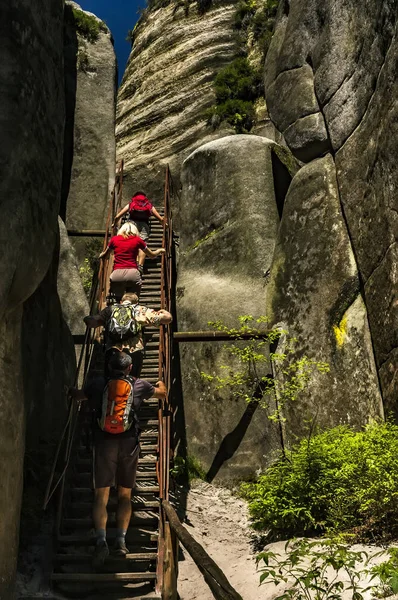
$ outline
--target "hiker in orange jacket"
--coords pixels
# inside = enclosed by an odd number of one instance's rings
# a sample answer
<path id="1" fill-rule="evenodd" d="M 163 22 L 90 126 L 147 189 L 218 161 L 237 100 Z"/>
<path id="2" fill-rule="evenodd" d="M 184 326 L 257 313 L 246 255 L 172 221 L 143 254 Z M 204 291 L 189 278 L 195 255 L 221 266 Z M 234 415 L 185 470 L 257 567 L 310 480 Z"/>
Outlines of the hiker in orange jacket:
<path id="1" fill-rule="evenodd" d="M 93 559 L 93 567 L 100 568 L 109 554 L 106 536 L 106 529 L 108 516 L 107 507 L 111 486 L 117 487 L 118 499 L 116 514 L 116 537 L 112 553 L 118 556 L 126 556 L 129 552 L 125 540 L 131 516 L 131 492 L 135 485 L 140 447 L 139 442 L 140 429 L 137 414 L 144 400 L 151 398 L 166 398 L 166 387 L 161 380 L 154 385 L 147 381 L 131 377 L 132 360 L 130 356 L 123 352 L 119 352 L 110 359 L 110 378 L 108 382 L 102 377 L 94 379 L 82 390 L 71 390 L 71 394 L 77 401 L 88 399 L 95 415 L 94 436 L 94 491 L 93 518 L 96 535 L 96 543 Z"/>

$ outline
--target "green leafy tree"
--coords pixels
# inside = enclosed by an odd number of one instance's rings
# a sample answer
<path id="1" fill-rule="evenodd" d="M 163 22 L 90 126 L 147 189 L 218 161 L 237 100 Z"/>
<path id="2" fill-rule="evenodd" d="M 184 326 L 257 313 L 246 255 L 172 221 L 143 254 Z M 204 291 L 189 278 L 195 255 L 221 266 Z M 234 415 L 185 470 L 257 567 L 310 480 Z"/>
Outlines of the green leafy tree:
<path id="1" fill-rule="evenodd" d="M 271 420 L 284 420 L 283 411 L 286 402 L 294 402 L 308 384 L 315 371 L 325 373 L 330 370 L 326 363 L 313 360 L 304 355 L 297 359 L 292 358 L 296 340 L 288 337 L 288 331 L 278 328 L 265 330 L 264 325 L 268 324 L 268 317 L 262 316 L 256 319 L 250 315 L 238 316 L 239 328 L 229 328 L 221 321 L 207 323 L 216 330 L 236 336 L 238 341 L 243 334 L 249 334 L 254 337 L 242 343 L 232 343 L 224 345 L 225 351 L 238 360 L 239 368 L 234 369 L 227 365 L 222 365 L 223 375 L 204 373 L 200 373 L 204 379 L 214 384 L 217 391 L 228 387 L 235 397 L 243 398 L 248 402 L 255 401 L 268 410 L 273 403 L 277 400 L 277 407 L 268 415 Z M 283 352 L 277 352 L 269 351 L 283 335 L 286 339 Z M 278 373 L 282 376 L 273 376 Z M 268 374 L 263 373 L 268 370 Z M 259 326 L 263 327 L 262 331 Z"/>

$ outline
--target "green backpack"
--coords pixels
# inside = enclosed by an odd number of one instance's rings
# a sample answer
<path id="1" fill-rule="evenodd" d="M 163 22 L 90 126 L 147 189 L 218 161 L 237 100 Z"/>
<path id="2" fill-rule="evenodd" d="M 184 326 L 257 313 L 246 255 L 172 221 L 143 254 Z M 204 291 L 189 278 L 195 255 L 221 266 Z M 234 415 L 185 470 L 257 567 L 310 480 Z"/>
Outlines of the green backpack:
<path id="1" fill-rule="evenodd" d="M 127 304 L 116 304 L 111 307 L 111 316 L 107 328 L 107 333 L 110 339 L 115 342 L 124 340 L 135 336 L 142 329 L 135 319 L 135 307 L 138 305 Z"/>

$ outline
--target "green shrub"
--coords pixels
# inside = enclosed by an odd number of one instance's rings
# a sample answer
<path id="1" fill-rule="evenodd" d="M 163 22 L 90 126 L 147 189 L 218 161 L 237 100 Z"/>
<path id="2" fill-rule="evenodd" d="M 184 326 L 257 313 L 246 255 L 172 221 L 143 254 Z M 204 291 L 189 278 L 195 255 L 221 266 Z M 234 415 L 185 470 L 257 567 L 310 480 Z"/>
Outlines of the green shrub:
<path id="1" fill-rule="evenodd" d="M 235 20 L 234 24 L 235 28 L 239 30 L 243 29 L 243 30 L 247 29 L 251 22 L 252 18 L 255 13 L 256 9 L 256 4 L 255 0 L 242 0 L 238 5 L 235 15 Z"/>
<path id="2" fill-rule="evenodd" d="M 195 479 L 200 479 L 205 480 L 206 472 L 203 467 L 199 460 L 195 456 L 190 455 L 185 459 L 181 456 L 177 455 L 174 459 L 173 466 L 170 470 L 170 474 L 175 478 L 177 482 L 181 483 Z"/>
<path id="3" fill-rule="evenodd" d="M 252 127 L 255 115 L 254 102 L 259 96 L 261 92 L 261 76 L 253 68 L 245 57 L 240 57 L 235 59 L 232 63 L 221 70 L 214 79 L 214 89 L 216 96 L 216 105 L 210 109 L 207 114 L 209 120 L 214 126 L 218 126 L 221 121 L 225 120 L 234 127 L 237 133 L 244 133 L 249 131 Z"/>
<path id="4" fill-rule="evenodd" d="M 297 535 L 329 532 L 350 534 L 353 538 L 362 539 L 373 537 L 387 538 L 398 534 L 398 426 L 391 423 L 371 424 L 358 433 L 347 426 L 340 426 L 301 441 L 287 455 L 272 466 L 255 482 L 241 485 L 243 494 L 249 501 L 249 508 L 255 529 L 268 529 L 271 537 L 290 537 Z"/>
<path id="5" fill-rule="evenodd" d="M 102 21 L 98 21 L 94 16 L 89 15 L 83 11 L 75 8 L 72 9 L 72 10 L 76 28 L 77 32 L 88 41 L 92 43 L 96 42 L 98 40 L 100 31 L 107 32 L 107 27 Z"/>
<path id="6" fill-rule="evenodd" d="M 378 598 L 384 598 L 398 593 L 398 548 L 393 547 L 386 550 L 389 557 L 387 560 L 373 566 L 370 571 L 372 578 L 378 578 L 379 584 L 373 591 L 373 597 Z"/>
<path id="7" fill-rule="evenodd" d="M 217 102 L 222 103 L 229 99 L 238 99 L 246 101 L 253 101 L 258 97 L 261 85 L 261 77 L 253 68 L 245 57 L 241 57 L 235 59 L 232 63 L 221 70 L 216 76 L 214 82 L 214 89 L 216 94 Z"/>
<path id="8" fill-rule="evenodd" d="M 257 564 L 263 562 L 264 566 L 260 570 L 260 584 L 269 583 L 276 585 L 284 584 L 284 588 L 281 594 L 276 596 L 274 600 L 339 600 L 343 597 L 353 600 L 363 600 L 365 593 L 375 589 L 375 586 L 363 584 L 369 574 L 369 570 L 360 566 L 367 567 L 369 558 L 365 551 L 353 551 L 343 544 L 330 540 L 311 542 L 305 539 L 288 541 L 285 547 L 285 557 L 271 551 L 266 550 L 257 556 Z"/>
<path id="9" fill-rule="evenodd" d="M 254 15 L 252 24 L 254 40 L 259 44 L 262 54 L 265 56 L 268 50 L 272 37 L 274 29 L 276 13 L 278 8 L 279 0 L 268 0 L 263 9 L 259 11 Z"/>
<path id="10" fill-rule="evenodd" d="M 271 420 L 279 422 L 284 421 L 283 412 L 286 403 L 294 402 L 306 388 L 315 372 L 328 373 L 330 368 L 327 363 L 319 362 L 302 355 L 294 360 L 296 338 L 288 338 L 288 332 L 278 327 L 264 329 L 264 325 L 268 324 L 269 319 L 264 315 L 256 319 L 250 315 L 240 315 L 238 319 L 239 327 L 231 328 L 225 325 L 221 320 L 214 322 L 207 322 L 209 326 L 222 333 L 235 336 L 237 344 L 231 340 L 222 347 L 236 362 L 232 368 L 231 364 L 221 365 L 218 373 L 209 373 L 201 372 L 202 378 L 211 383 L 216 391 L 228 388 L 233 399 L 242 399 L 249 403 L 256 402 L 268 412 L 267 416 Z M 284 341 L 284 352 L 269 351 L 282 337 Z M 241 342 L 248 333 L 252 337 Z M 274 374 L 283 374 L 283 378 L 274 376 Z M 277 407 L 274 406 L 275 398 L 278 400 Z"/>
<path id="11" fill-rule="evenodd" d="M 209 114 L 211 124 L 216 128 L 222 121 L 226 121 L 235 128 L 236 133 L 246 133 L 251 130 L 254 121 L 255 115 L 254 107 L 252 102 L 248 102 L 236 99 L 228 99 L 227 101 L 212 108 Z"/>
<path id="12" fill-rule="evenodd" d="M 90 295 L 93 277 L 99 266 L 99 255 L 102 250 L 103 243 L 102 240 L 91 238 L 86 243 L 85 258 L 79 268 L 79 273 L 88 299 Z"/>
<path id="13" fill-rule="evenodd" d="M 243 33 L 245 41 L 247 44 L 248 33 L 252 32 L 254 41 L 259 45 L 263 58 L 266 55 L 273 33 L 279 0 L 267 0 L 261 8 L 257 10 L 257 5 L 255 0 L 241 0 L 238 5 L 235 15 L 235 29 Z"/>

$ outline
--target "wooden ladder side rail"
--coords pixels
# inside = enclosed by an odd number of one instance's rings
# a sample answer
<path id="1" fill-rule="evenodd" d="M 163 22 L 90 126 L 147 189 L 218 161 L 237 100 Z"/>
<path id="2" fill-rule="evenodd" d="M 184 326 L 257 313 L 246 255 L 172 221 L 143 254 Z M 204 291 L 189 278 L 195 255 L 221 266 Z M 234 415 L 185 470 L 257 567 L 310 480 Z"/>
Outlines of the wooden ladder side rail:
<path id="1" fill-rule="evenodd" d="M 102 308 L 101 303 L 106 303 L 106 296 L 108 292 L 109 284 L 109 277 L 114 260 L 108 258 L 106 261 L 101 260 L 97 277 L 92 282 L 90 297 L 90 314 L 93 314 Z M 64 461 L 64 468 L 61 475 L 56 520 L 56 534 L 60 535 L 60 530 L 62 517 L 65 485 L 65 478 L 68 467 L 80 412 L 81 403 L 78 403 L 74 419 L 69 424 Z M 103 246 L 103 251 L 107 246 L 109 241 L 110 231 L 110 226 L 113 221 L 121 201 L 121 195 L 123 183 L 123 159 L 117 166 L 115 180 L 112 192 L 107 216 Z M 75 377 L 74 387 L 78 386 L 81 364 L 84 356 L 83 382 L 85 383 L 91 362 L 95 341 L 99 341 L 99 333 L 92 332 L 88 327 L 86 330 L 86 339 L 79 358 L 79 362 Z"/>
<path id="2" fill-rule="evenodd" d="M 159 486 L 159 496 L 161 500 L 168 500 L 169 482 L 171 414 L 169 400 L 171 377 L 171 329 L 170 325 L 160 327 L 159 346 L 159 379 L 164 381 L 167 391 L 166 399 L 159 402 L 158 418 L 159 422 L 159 432 L 157 470 Z M 171 279 L 172 267 L 172 219 L 170 203 L 170 175 L 168 165 L 165 174 L 164 197 L 164 216 L 168 226 L 163 223 L 162 247 L 166 248 L 166 253 L 161 255 L 161 308 L 171 312 L 171 291 L 172 283 Z M 165 577 L 167 578 L 165 571 L 165 563 L 166 555 L 169 556 L 169 527 L 163 512 L 160 506 L 158 554 L 156 571 L 157 575 L 156 582 L 156 591 L 163 596 L 165 589 Z"/>
<path id="3" fill-rule="evenodd" d="M 177 514 L 171 504 L 167 500 L 163 500 L 162 506 L 167 516 L 170 527 L 196 564 L 203 575 L 206 582 L 209 586 L 213 595 L 216 600 L 243 600 L 241 596 L 231 585 L 223 572 L 201 545 L 192 536 L 179 519 Z M 167 600 L 174 600 L 173 596 L 166 596 Z"/>
<path id="4" fill-rule="evenodd" d="M 43 503 L 43 510 L 45 510 L 59 484 L 61 486 L 60 499 L 63 495 L 64 477 L 68 464 L 71 446 L 71 432 L 75 429 L 79 411 L 81 406 L 71 401 L 69 407 L 67 420 L 59 440 L 54 457 L 49 479 L 47 486 Z M 73 387 L 77 387 L 82 367 L 83 367 L 83 378 L 86 377 L 88 366 L 88 358 L 93 341 L 93 337 L 90 330 L 87 327 L 85 333 L 82 337 L 81 348 L 75 373 Z M 53 486 L 53 482 L 60 452 L 65 442 L 64 457 L 64 466 L 61 475 L 58 479 L 57 483 Z M 89 302 L 90 310 L 95 306 L 95 301 L 98 284 L 98 279 L 92 285 Z"/>
<path id="5" fill-rule="evenodd" d="M 59 486 L 55 525 L 55 532 L 58 537 L 60 534 L 64 497 L 65 485 L 65 479 L 69 463 L 77 425 L 79 418 L 81 406 L 80 402 L 76 403 L 71 399 L 70 406 L 71 415 L 74 410 L 74 417 L 70 420 L 67 432 L 67 436 L 64 455 L 64 466 L 58 481 L 54 488 L 52 493 L 54 493 L 57 486 Z M 75 375 L 73 387 L 78 387 L 80 378 L 81 369 L 83 368 L 83 382 L 87 381 L 86 380 L 94 348 L 95 334 L 90 329 L 86 327 L 83 344 L 80 353 Z M 90 314 L 94 312 L 99 291 L 99 276 L 93 279 L 89 300 Z M 57 456 L 54 461 L 54 472 L 57 464 Z M 46 501 L 46 505 L 48 504 L 50 497 Z"/>

